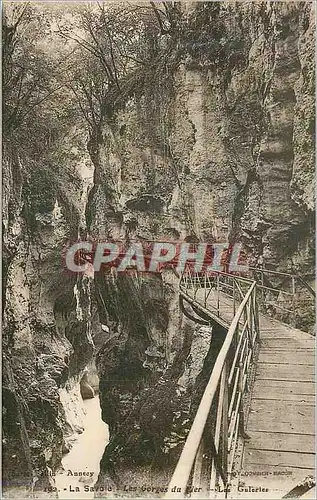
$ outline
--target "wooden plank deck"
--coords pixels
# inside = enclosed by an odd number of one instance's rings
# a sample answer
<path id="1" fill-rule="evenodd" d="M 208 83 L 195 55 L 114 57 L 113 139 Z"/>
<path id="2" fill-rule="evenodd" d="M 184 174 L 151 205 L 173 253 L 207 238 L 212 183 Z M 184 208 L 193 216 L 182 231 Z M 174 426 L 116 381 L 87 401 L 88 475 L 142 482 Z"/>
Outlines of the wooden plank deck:
<path id="1" fill-rule="evenodd" d="M 251 406 L 246 429 L 251 440 L 245 441 L 239 481 L 240 485 L 239 498 L 253 499 L 258 498 L 281 498 L 308 475 L 315 476 L 315 428 L 314 424 L 315 402 L 315 339 L 309 334 L 260 314 L 260 348 L 251 400 Z M 227 296 L 222 294 L 219 306 L 221 321 L 229 326 L 233 318 L 233 301 Z M 211 291 L 206 307 L 211 311 L 216 311 L 218 303 L 216 293 Z M 197 289 L 195 297 L 198 302 L 202 302 L 204 291 Z M 263 491 L 253 491 L 258 488 Z M 194 299 L 194 290 L 191 295 Z"/>
<path id="2" fill-rule="evenodd" d="M 308 475 L 315 475 L 315 427 L 314 423 L 315 403 L 315 351 L 315 341 L 311 335 L 269 318 L 260 315 L 260 331 L 261 343 L 247 427 L 247 431 L 251 438 L 249 442 L 245 442 L 242 465 L 242 474 L 246 472 L 269 472 L 268 475 L 247 480 L 245 475 L 240 477 L 247 484 L 255 484 L 267 488 L 269 492 L 248 493 L 244 492 L 244 498 L 281 498 Z"/>

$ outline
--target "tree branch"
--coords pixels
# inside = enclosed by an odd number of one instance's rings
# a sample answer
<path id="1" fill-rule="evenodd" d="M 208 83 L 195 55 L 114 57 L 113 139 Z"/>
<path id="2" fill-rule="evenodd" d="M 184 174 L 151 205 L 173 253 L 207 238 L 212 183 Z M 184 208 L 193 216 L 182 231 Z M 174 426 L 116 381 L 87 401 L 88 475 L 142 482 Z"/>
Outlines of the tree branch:
<path id="1" fill-rule="evenodd" d="M 155 15 L 157 19 L 161 30 L 161 34 L 168 34 L 168 31 L 165 29 L 161 18 L 159 12 L 161 12 L 155 5 L 155 4 L 152 0 L 150 3 L 154 12 Z"/>

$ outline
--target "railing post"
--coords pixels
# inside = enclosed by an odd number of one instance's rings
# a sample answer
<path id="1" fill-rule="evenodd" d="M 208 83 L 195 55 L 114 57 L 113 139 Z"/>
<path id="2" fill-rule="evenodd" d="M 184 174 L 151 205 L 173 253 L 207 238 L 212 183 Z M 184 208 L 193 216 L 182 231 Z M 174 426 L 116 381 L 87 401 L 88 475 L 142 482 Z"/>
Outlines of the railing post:
<path id="1" fill-rule="evenodd" d="M 219 308 L 220 304 L 220 300 L 219 293 L 220 295 L 219 284 L 219 274 L 217 274 L 217 315 L 218 317 L 220 313 Z"/>
<path id="2" fill-rule="evenodd" d="M 239 368 L 240 372 L 239 377 L 239 388 L 238 390 L 241 395 L 239 409 L 239 431 L 243 439 L 249 440 L 250 436 L 246 433 L 245 425 L 245 421 L 243 403 L 243 396 L 244 392 L 243 381 L 244 377 L 243 372 L 243 364 L 239 362 Z M 246 359 L 248 358 L 248 352 L 247 350 Z M 252 350 L 252 345 L 251 348 Z"/>
<path id="3" fill-rule="evenodd" d="M 199 288 L 199 283 L 197 273 L 195 273 L 194 276 L 194 296 L 193 294 L 195 301 L 196 299 L 197 292 L 200 287 Z"/>
<path id="4" fill-rule="evenodd" d="M 235 316 L 236 310 L 235 295 L 235 287 L 236 281 L 235 283 L 235 278 L 233 278 L 233 311 Z"/>
<path id="5" fill-rule="evenodd" d="M 260 333 L 259 314 L 259 310 L 257 300 L 257 286 L 256 286 L 252 294 L 253 296 L 253 311 L 255 323 L 255 327 L 257 335 L 257 339 L 259 340 Z"/>
<path id="6" fill-rule="evenodd" d="M 219 447 L 222 427 L 223 415 L 223 404 L 224 400 L 225 388 L 227 383 L 225 370 L 223 368 L 222 372 L 219 390 L 218 404 L 216 420 L 216 424 L 214 436 L 214 441 L 216 453 L 220 452 L 219 451 Z M 212 464 L 210 480 L 210 498 L 214 498 L 216 484 L 217 473 L 216 460 L 215 456 L 212 460 Z"/>
<path id="7" fill-rule="evenodd" d="M 293 321 L 293 326 L 296 327 L 296 296 L 295 298 L 296 290 L 296 285 L 295 280 L 296 280 L 295 276 L 292 276 L 292 303 Z"/>
<path id="8" fill-rule="evenodd" d="M 252 325 L 252 313 L 251 302 L 251 298 L 249 299 L 246 305 L 247 313 L 247 323 L 248 339 L 249 345 L 252 345 L 253 330 Z"/>
<path id="9" fill-rule="evenodd" d="M 229 402 L 228 397 L 229 399 L 228 390 L 228 361 L 226 360 L 224 364 L 223 370 L 224 384 L 223 407 L 222 422 L 222 448 L 221 452 L 222 456 L 222 466 L 225 478 L 226 478 L 226 484 L 228 481 L 228 433 L 229 426 L 228 421 L 228 408 Z"/>

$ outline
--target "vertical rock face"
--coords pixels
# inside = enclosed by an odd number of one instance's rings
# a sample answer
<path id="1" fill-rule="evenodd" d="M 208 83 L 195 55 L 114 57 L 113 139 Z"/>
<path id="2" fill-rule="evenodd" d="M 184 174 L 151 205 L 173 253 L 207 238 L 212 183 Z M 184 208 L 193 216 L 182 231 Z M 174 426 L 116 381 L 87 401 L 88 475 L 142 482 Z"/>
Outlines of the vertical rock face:
<path id="1" fill-rule="evenodd" d="M 158 473 L 162 477 L 175 464 L 225 332 L 214 327 L 210 332 L 193 325 L 180 311 L 178 300 L 178 277 L 169 269 L 158 275 L 95 275 L 94 283 L 86 277 L 77 279 L 63 272 L 61 253 L 65 240 L 88 234 L 93 239 L 168 241 L 243 242 L 253 264 L 261 257 L 274 270 L 298 272 L 312 278 L 314 271 L 314 194 L 314 4 L 310 2 L 189 2 L 178 9 L 179 21 L 176 33 L 160 35 L 161 56 L 143 75 L 134 74 L 133 90 L 113 105 L 103 124 L 91 136 L 87 147 L 94 167 L 94 182 L 87 199 L 90 162 L 80 147 L 75 153 L 76 170 L 68 157 L 66 173 L 59 181 L 44 164 L 39 171 L 24 163 L 8 142 L 4 155 L 4 272 L 5 298 L 4 321 L 4 399 L 5 481 L 29 481 L 58 466 L 68 433 L 80 425 L 79 382 L 96 346 L 96 364 L 100 378 L 100 397 L 103 418 L 109 425 L 111 438 L 101 463 L 100 481 L 109 480 L 120 486 Z"/>
<path id="2" fill-rule="evenodd" d="M 178 64 L 166 60 L 166 66 L 156 75 L 148 75 L 142 87 L 104 128 L 100 146 L 94 154 L 97 166 L 97 181 L 91 205 L 93 225 L 100 227 L 115 227 L 115 236 L 136 234 L 141 237 L 177 238 L 187 236 L 189 232 L 204 240 L 242 239 L 256 258 L 262 255 L 271 268 L 311 272 L 313 259 L 307 248 L 311 232 L 313 205 L 312 181 L 314 157 L 313 136 L 314 65 L 313 60 L 314 6 L 308 2 L 276 5 L 262 3 L 203 5 L 188 14 L 178 45 Z M 210 41 L 212 21 L 222 25 L 221 39 Z M 227 48 L 221 52 L 218 46 Z M 219 50 L 219 61 L 215 55 Z"/>
<path id="3" fill-rule="evenodd" d="M 313 60 L 314 8 L 312 3 L 210 3 L 188 6 L 183 13 L 182 32 L 164 63 L 145 78 L 143 84 L 103 127 L 98 141 L 91 145 L 96 173 L 87 213 L 90 225 L 90 234 L 97 238 L 164 240 L 242 241 L 254 265 L 260 257 L 270 269 L 313 275 L 314 264 L 313 243 L 313 195 L 314 157 L 313 138 L 314 64 Z M 177 304 L 177 280 L 170 272 L 161 275 L 136 279 L 126 276 L 117 279 L 97 277 L 95 281 L 96 296 L 102 321 L 110 327 L 109 339 L 98 353 L 97 364 L 101 378 L 101 401 L 104 419 L 109 423 L 112 438 L 102 461 L 103 479 L 110 477 L 124 483 L 127 469 L 173 463 L 187 432 L 195 402 L 192 398 L 200 379 L 198 375 L 184 385 L 187 367 L 195 363 L 190 351 L 200 334 L 180 316 Z M 197 373 L 203 373 L 203 366 L 208 366 L 207 348 Z"/>
<path id="4" fill-rule="evenodd" d="M 47 165 L 39 166 L 36 175 L 34 166 L 25 164 L 6 140 L 4 155 L 4 283 L 3 362 L 3 434 L 4 452 L 3 475 L 4 485 L 15 487 L 30 485 L 43 487 L 48 469 L 56 469 L 66 445 L 65 438 L 80 427 L 80 407 L 79 378 L 82 371 L 92 356 L 93 344 L 89 327 L 90 303 L 89 283 L 82 279 L 66 274 L 63 264 L 63 248 L 67 239 L 76 239 L 82 218 L 80 200 L 80 190 L 84 183 L 70 161 L 67 170 L 73 173 L 76 187 L 65 185 Z"/>

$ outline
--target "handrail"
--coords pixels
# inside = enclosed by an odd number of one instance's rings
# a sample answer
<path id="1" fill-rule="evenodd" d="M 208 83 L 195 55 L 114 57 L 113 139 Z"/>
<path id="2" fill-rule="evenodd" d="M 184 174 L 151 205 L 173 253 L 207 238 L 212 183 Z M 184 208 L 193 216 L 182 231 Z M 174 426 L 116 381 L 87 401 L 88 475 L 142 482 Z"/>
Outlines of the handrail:
<path id="1" fill-rule="evenodd" d="M 255 272 L 266 274 L 270 274 L 278 276 L 283 276 L 288 278 L 292 280 L 297 280 L 301 282 L 304 287 L 308 290 L 313 297 L 315 297 L 316 293 L 314 289 L 304 280 L 302 276 L 290 273 L 285 273 L 268 269 L 264 268 L 249 267 L 248 269 Z"/>
<path id="2" fill-rule="evenodd" d="M 244 422 L 243 397 L 247 383 L 249 368 L 253 360 L 256 341 L 259 335 L 258 302 L 262 302 L 264 306 L 277 294 L 274 306 L 293 315 L 296 320 L 296 300 L 306 300 L 296 285 L 296 279 L 306 287 L 311 295 L 315 295 L 314 290 L 299 276 L 258 268 L 251 268 L 252 278 L 220 271 L 202 275 L 189 268 L 184 271 L 180 281 L 180 293 L 191 305 L 194 310 L 199 309 L 202 314 L 206 314 L 213 318 L 218 317 L 217 321 L 224 320 L 220 302 L 226 294 L 233 299 L 232 321 L 206 386 L 193 422 L 169 485 L 168 493 L 173 487 L 173 498 L 183 498 L 188 491 L 189 482 L 195 488 L 200 485 L 208 470 L 210 485 L 209 491 L 216 491 L 220 480 L 225 488 L 230 480 L 238 439 L 247 437 L 244 431 Z M 282 278 L 282 286 L 276 288 L 264 274 L 291 278 L 291 288 L 284 287 L 286 280 Z M 209 463 L 204 458 L 204 449 L 211 454 Z M 217 395 L 217 406 L 212 410 Z M 286 308 L 290 302 L 292 310 Z M 164 497 L 169 499 L 169 493 Z M 199 289 L 205 290 L 202 294 Z"/>
<path id="3" fill-rule="evenodd" d="M 188 294 L 188 288 L 196 289 L 201 288 L 205 288 L 205 307 L 209 296 L 211 287 L 217 294 L 217 300 L 212 303 L 209 302 L 209 306 L 215 310 L 215 315 L 220 318 L 221 314 L 220 305 L 222 298 L 221 294 L 225 293 L 233 298 L 233 316 L 235 313 L 236 307 L 236 303 L 241 301 L 241 287 L 244 294 L 245 285 L 255 280 L 257 283 L 257 302 L 263 314 L 268 314 L 288 323 L 295 327 L 299 327 L 308 331 L 313 324 L 313 318 L 314 314 L 305 316 L 306 323 L 303 325 L 302 316 L 302 312 L 307 311 L 314 310 L 315 306 L 315 292 L 305 280 L 300 276 L 284 273 L 263 268 L 259 268 L 249 267 L 249 275 L 241 276 L 237 274 L 232 274 L 222 271 L 216 271 L 203 275 L 194 271 L 189 266 L 184 272 L 180 284 L 181 290 Z M 275 277 L 283 282 L 279 285 L 275 285 L 274 280 Z M 209 288 L 209 292 L 206 291 L 206 287 Z M 205 281 L 204 285 L 201 280 Z"/>
<path id="4" fill-rule="evenodd" d="M 190 267 L 186 267 L 180 279 L 180 292 L 189 298 L 196 299 L 197 289 L 204 289 L 204 295 L 202 298 L 204 307 L 210 310 L 217 318 L 221 319 L 221 309 L 220 305 L 223 298 L 223 294 L 228 296 L 233 299 L 232 306 L 232 316 L 230 322 L 235 315 L 237 307 L 241 302 L 244 297 L 247 290 L 255 280 L 235 275 L 220 271 L 202 275 L 199 273 L 193 271 Z M 216 301 L 209 301 L 211 291 L 216 292 Z M 191 289 L 192 293 L 189 292 Z"/>
<path id="5" fill-rule="evenodd" d="M 241 317 L 245 311 L 249 300 L 256 286 L 255 280 L 250 287 L 239 307 L 230 326 L 224 342 L 217 358 L 199 406 L 191 428 L 170 483 L 168 491 L 175 485 L 182 490 L 178 493 L 173 493 L 173 498 L 183 498 L 189 479 L 198 449 L 200 445 L 209 413 L 225 366 L 229 351 L 236 333 Z M 169 493 L 164 497 L 169 499 Z"/>
<path id="6" fill-rule="evenodd" d="M 316 297 L 316 293 L 314 289 L 300 276 L 297 276 L 297 280 L 298 278 L 299 280 L 303 285 L 311 294 L 314 297 Z"/>
<path id="7" fill-rule="evenodd" d="M 295 276 L 294 274 L 271 270 L 263 267 L 255 267 L 249 266 L 248 269 L 252 271 L 262 271 L 271 274 L 279 275 L 284 276 L 291 277 Z"/>
<path id="8" fill-rule="evenodd" d="M 303 328 L 310 332 L 310 328 L 314 323 L 314 313 L 310 316 L 306 316 L 305 325 L 302 321 L 302 312 L 314 310 L 316 293 L 310 285 L 299 275 L 284 273 L 263 268 L 259 268 L 249 267 L 250 273 L 257 282 L 258 294 L 258 301 L 264 314 L 268 312 L 269 308 L 277 318 L 290 324 L 295 327 Z M 282 279 L 282 284 L 279 286 L 274 285 L 274 277 Z"/>

